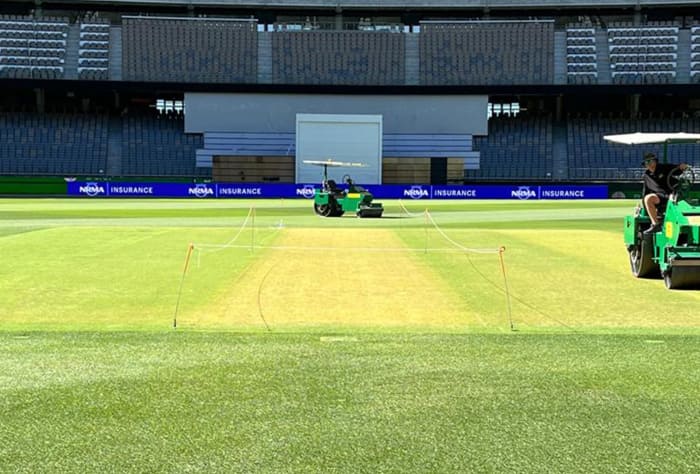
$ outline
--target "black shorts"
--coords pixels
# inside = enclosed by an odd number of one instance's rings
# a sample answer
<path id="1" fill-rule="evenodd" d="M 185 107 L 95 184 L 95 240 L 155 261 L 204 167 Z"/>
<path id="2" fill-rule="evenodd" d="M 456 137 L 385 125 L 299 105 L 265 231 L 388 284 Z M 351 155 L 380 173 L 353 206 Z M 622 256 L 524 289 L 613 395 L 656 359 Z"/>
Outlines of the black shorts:
<path id="1" fill-rule="evenodd" d="M 656 193 L 656 194 L 659 198 L 660 202 L 658 203 L 656 207 L 661 210 L 664 211 L 666 208 L 667 202 L 668 204 L 669 197 L 667 194 L 663 193 Z"/>

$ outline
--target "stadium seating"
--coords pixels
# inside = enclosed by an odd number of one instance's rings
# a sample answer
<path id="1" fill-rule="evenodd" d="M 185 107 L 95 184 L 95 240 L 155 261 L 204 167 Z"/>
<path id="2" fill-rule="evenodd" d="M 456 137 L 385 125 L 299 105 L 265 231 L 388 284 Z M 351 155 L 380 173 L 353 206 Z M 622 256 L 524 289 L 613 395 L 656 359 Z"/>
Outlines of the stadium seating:
<path id="1" fill-rule="evenodd" d="M 596 180 L 635 180 L 640 179 L 643 170 L 640 165 L 641 158 L 645 152 L 652 151 L 661 156 L 662 145 L 642 146 L 633 146 L 612 144 L 604 140 L 604 135 L 639 132 L 663 132 L 700 129 L 700 119 L 682 118 L 653 119 L 649 118 L 642 119 L 586 117 L 584 118 L 569 118 L 568 123 L 567 150 L 569 162 L 569 177 L 573 179 Z M 694 162 L 697 151 L 697 145 L 675 145 L 668 148 L 668 159 L 672 162 Z"/>
<path id="2" fill-rule="evenodd" d="M 608 29 L 610 64 L 613 84 L 657 84 L 674 82 L 677 72 L 679 26 L 672 22 L 652 22 L 642 26 L 636 26 L 630 23 L 614 23 Z"/>
<path id="3" fill-rule="evenodd" d="M 95 18 L 86 18 L 80 25 L 79 57 L 78 72 L 79 79 L 109 79 L 109 73 L 110 23 L 106 20 Z"/>
<path id="4" fill-rule="evenodd" d="M 254 83 L 257 79 L 257 32 L 256 23 L 251 21 L 213 20 L 194 18 L 172 18 L 124 17 L 122 34 L 123 44 L 123 74 L 125 80 L 193 82 L 198 83 Z"/>
<path id="5" fill-rule="evenodd" d="M 474 136 L 474 150 L 480 151 L 480 170 L 466 170 L 465 175 L 466 179 L 505 180 L 532 179 L 545 180 L 551 180 L 553 168 L 552 159 L 552 122 L 550 117 L 512 117 L 502 116 L 490 118 L 488 136 Z"/>
<path id="6" fill-rule="evenodd" d="M 0 78 L 37 79 L 110 79 L 110 69 L 117 79 L 136 81 L 254 84 L 259 83 L 325 85 L 413 85 L 436 86 L 467 85 L 529 85 L 554 84 L 554 63 L 568 84 L 661 84 L 687 81 L 688 67 L 691 82 L 700 83 L 700 24 L 690 27 L 690 51 L 686 50 L 688 30 L 673 21 L 642 23 L 614 22 L 605 28 L 582 19 L 563 28 L 565 49 L 555 48 L 555 21 L 544 20 L 425 21 L 410 33 L 399 25 L 378 26 L 366 21 L 342 24 L 353 30 L 335 30 L 336 23 L 286 24 L 258 25 L 256 20 L 246 19 L 140 16 L 123 16 L 121 27 L 93 14 L 82 17 L 73 25 L 65 18 L 0 15 Z M 607 51 L 599 50 L 596 35 L 601 32 L 608 35 Z"/>
<path id="7" fill-rule="evenodd" d="M 4 137 L 0 144 L 0 174 L 41 175 L 105 175 L 107 167 L 110 116 L 103 114 L 43 114 L 23 112 L 19 113 L 0 113 L 0 136 Z M 211 169 L 195 168 L 196 149 L 202 147 L 203 141 L 200 135 L 185 135 L 183 116 L 176 114 L 127 116 L 122 118 L 121 174 L 125 176 L 210 176 Z"/>
<path id="8" fill-rule="evenodd" d="M 211 168 L 195 168 L 196 149 L 203 147 L 203 140 L 201 135 L 188 135 L 184 133 L 184 119 L 182 115 L 176 114 L 166 115 L 137 115 L 124 117 L 122 123 L 123 146 L 122 151 L 122 174 L 126 176 L 211 176 Z"/>
<path id="9" fill-rule="evenodd" d="M 695 25 L 691 27 L 691 72 L 690 70 L 691 78 L 691 82 L 696 83 L 700 83 L 700 25 Z"/>
<path id="10" fill-rule="evenodd" d="M 38 113 L 0 113 L 0 136 L 4 137 L 0 142 L 0 174 L 53 175 L 102 175 L 106 168 L 108 132 L 108 117 L 104 115 L 80 114 L 39 114 Z"/>
<path id="11" fill-rule="evenodd" d="M 63 77 L 66 52 L 66 38 L 69 25 L 67 18 L 55 18 L 51 17 L 37 18 L 5 15 L 0 17 L 0 78 L 31 79 L 55 79 Z"/>
<path id="12" fill-rule="evenodd" d="M 579 24 L 569 24 L 566 28 L 566 51 L 567 73 L 567 82 L 571 84 L 595 84 L 598 80 L 598 66 L 597 49 L 595 37 L 595 27 L 591 24 Z"/>
<path id="13" fill-rule="evenodd" d="M 700 24 L 690 26 L 674 22 L 616 22 L 604 27 L 581 18 L 562 27 L 552 21 L 426 21 L 410 33 L 402 28 L 378 28 L 362 18 L 354 30 L 335 30 L 339 25 L 334 18 L 328 29 L 304 26 L 269 29 L 253 20 L 172 17 L 124 16 L 122 21 L 81 15 L 73 25 L 68 18 L 0 15 L 0 78 L 105 80 L 119 78 L 126 80 L 193 83 L 323 85 L 374 86 L 409 85 L 427 86 L 500 85 L 510 86 L 553 84 L 555 61 L 558 84 L 674 84 L 678 75 L 700 84 Z M 0 174 L 104 175 L 108 170 L 128 176 L 211 176 L 211 166 L 196 166 L 197 149 L 203 148 L 204 137 L 185 134 L 182 114 L 126 115 L 120 119 L 115 110 L 99 114 L 39 113 L 30 112 L 0 113 Z M 473 136 L 473 152 L 480 155 L 480 169 L 464 171 L 469 180 L 542 180 L 559 179 L 592 180 L 627 180 L 640 178 L 639 156 L 649 149 L 660 152 L 660 147 L 625 147 L 604 142 L 603 135 L 639 131 L 700 131 L 700 120 L 685 118 L 648 118 L 572 117 L 554 126 L 550 116 L 528 116 L 528 110 L 522 116 L 495 116 L 489 120 L 489 136 Z M 60 101 L 48 87 L 46 96 L 31 94 L 33 83 L 16 105 L 24 110 L 51 108 L 51 101 Z M 671 147 L 670 161 L 696 161 L 692 145 Z M 84 98 L 86 110 L 104 107 L 104 96 L 92 103 Z M 8 100 L 2 105 L 13 109 L 16 101 Z M 74 97 L 75 92 L 61 92 L 61 96 Z M 123 48 L 122 64 L 116 61 Z M 600 45 L 607 35 L 607 48 Z M 36 98 L 36 106 L 26 104 Z"/>
<path id="14" fill-rule="evenodd" d="M 422 85 L 501 84 L 545 84 L 553 82 L 553 67 L 554 22 L 524 21 L 495 22 L 466 22 L 456 23 L 430 22 L 422 23 L 419 42 L 420 56 L 420 80 Z"/>
<path id="15" fill-rule="evenodd" d="M 272 54 L 273 82 L 285 84 L 396 85 L 404 84 L 405 62 L 404 38 L 402 34 L 383 31 L 276 31 L 272 36 Z"/>

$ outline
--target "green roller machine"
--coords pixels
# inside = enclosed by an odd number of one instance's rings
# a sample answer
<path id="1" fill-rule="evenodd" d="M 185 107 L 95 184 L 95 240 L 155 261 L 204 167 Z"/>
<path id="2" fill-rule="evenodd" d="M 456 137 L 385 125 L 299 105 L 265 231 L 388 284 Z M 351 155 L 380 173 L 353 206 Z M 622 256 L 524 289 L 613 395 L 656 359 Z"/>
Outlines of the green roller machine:
<path id="1" fill-rule="evenodd" d="M 363 187 L 355 184 L 349 174 L 343 175 L 343 182 L 348 187 L 344 189 L 339 187 L 335 181 L 328 178 L 327 167 L 365 167 L 363 163 L 351 163 L 328 160 L 324 161 L 304 160 L 303 163 L 323 167 L 323 180 L 321 188 L 316 188 L 314 196 L 314 210 L 317 215 L 324 217 L 340 217 L 346 212 L 354 212 L 358 218 L 382 217 L 383 207 L 381 203 L 373 202 L 373 195 Z"/>
<path id="2" fill-rule="evenodd" d="M 665 209 L 659 209 L 659 216 L 662 220 L 661 231 L 647 235 L 643 231 L 649 228 L 651 221 L 641 202 L 637 207 L 633 215 L 626 216 L 624 222 L 624 241 L 628 251 L 630 264 L 633 275 L 639 278 L 653 278 L 662 277 L 668 289 L 700 288 L 700 200 L 697 192 L 692 188 L 696 177 L 690 164 L 684 171 L 676 167 L 667 177 L 667 184 L 672 191 Z M 664 144 L 662 160 L 667 163 L 667 148 L 668 144 L 687 143 L 700 143 L 700 134 L 674 133 L 636 133 L 630 134 L 604 136 L 606 140 L 616 143 L 637 145 L 644 144 Z"/>

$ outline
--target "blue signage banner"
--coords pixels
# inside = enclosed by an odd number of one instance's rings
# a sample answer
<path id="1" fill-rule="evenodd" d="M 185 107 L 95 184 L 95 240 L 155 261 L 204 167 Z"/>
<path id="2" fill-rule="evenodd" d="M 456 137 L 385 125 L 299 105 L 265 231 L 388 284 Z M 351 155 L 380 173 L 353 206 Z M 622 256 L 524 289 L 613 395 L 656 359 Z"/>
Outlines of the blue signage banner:
<path id="1" fill-rule="evenodd" d="M 316 185 L 312 184 L 252 183 L 212 183 L 208 184 L 151 182 L 83 182 L 75 181 L 67 183 L 67 194 L 74 196 L 103 197 L 129 197 L 236 198 L 300 198 L 313 199 Z M 477 185 L 445 186 L 421 185 L 367 185 L 366 189 L 379 199 L 517 199 L 521 200 L 598 199 L 608 199 L 608 185 Z"/>
<path id="2" fill-rule="evenodd" d="M 380 186 L 367 187 L 377 198 L 394 199 L 517 199 L 521 200 L 534 199 L 608 199 L 608 193 L 607 185 L 493 185 L 472 185 L 450 186 L 414 185 L 406 186 L 384 185 Z"/>

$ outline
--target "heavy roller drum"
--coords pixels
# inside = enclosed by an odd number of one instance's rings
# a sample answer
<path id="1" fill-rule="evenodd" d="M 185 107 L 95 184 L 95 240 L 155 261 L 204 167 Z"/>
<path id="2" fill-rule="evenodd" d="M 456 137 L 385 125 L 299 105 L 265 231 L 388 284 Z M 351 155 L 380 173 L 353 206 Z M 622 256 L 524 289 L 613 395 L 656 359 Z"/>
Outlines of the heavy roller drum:
<path id="1" fill-rule="evenodd" d="M 690 260 L 673 260 L 663 275 L 665 286 L 669 289 L 691 289 L 695 288 L 700 289 L 700 259 L 694 259 Z"/>

